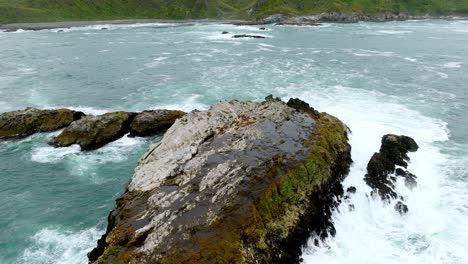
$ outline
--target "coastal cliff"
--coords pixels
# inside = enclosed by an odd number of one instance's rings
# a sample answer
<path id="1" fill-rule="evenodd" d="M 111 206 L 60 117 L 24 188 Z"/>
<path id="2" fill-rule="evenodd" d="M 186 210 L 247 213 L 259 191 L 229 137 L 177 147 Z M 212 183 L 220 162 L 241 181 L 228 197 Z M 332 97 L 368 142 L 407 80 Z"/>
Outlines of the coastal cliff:
<path id="1" fill-rule="evenodd" d="M 378 0 L 374 1 L 354 0 L 336 0 L 330 1 L 308 0 L 292 0 L 288 1 L 272 0 L 251 0 L 237 1 L 227 0 L 205 1 L 181 0 L 177 1 L 157 0 L 129 0 L 125 1 L 109 0 L 71 0 L 67 1 L 61 0 L 52 1 L 48 0 L 22 1 L 16 0 L 2 0 L 0 4 L 0 23 L 23 23 L 73 21 L 130 19 L 223 19 L 239 19 L 251 21 L 259 20 L 275 14 L 280 14 L 290 17 L 317 15 L 323 17 L 322 22 L 347 22 L 355 20 L 387 21 L 419 16 L 425 16 L 436 17 L 452 15 L 468 15 L 468 0 L 428 0 L 424 1 L 414 0 L 398 0 L 390 1 Z"/>
<path id="2" fill-rule="evenodd" d="M 343 194 L 341 182 L 349 170 L 351 160 L 346 127 L 340 120 L 326 113 L 317 112 L 307 104 L 297 99 L 291 99 L 287 104 L 270 96 L 263 102 L 251 102 L 229 101 L 220 103 L 205 111 L 194 111 L 177 120 L 159 143 L 153 145 L 141 159 L 124 193 L 116 202 L 116 206 L 109 215 L 107 231 L 98 242 L 98 246 L 88 255 L 92 263 L 284 263 L 299 262 L 301 247 L 312 233 L 322 238 L 335 232 L 330 218 L 332 209 L 336 204 L 336 198 Z"/>

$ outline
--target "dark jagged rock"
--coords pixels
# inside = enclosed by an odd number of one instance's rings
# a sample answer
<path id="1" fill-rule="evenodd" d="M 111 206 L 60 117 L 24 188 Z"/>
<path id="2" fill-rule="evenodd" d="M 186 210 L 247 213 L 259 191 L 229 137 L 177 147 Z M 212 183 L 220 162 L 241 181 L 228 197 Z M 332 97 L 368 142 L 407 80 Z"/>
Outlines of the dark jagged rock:
<path id="1" fill-rule="evenodd" d="M 404 177 L 405 179 L 405 185 L 409 188 L 411 189 L 417 186 L 417 182 L 416 179 L 417 179 L 416 175 L 413 174 L 400 168 L 397 168 L 396 171 L 396 175 L 399 176 Z"/>
<path id="2" fill-rule="evenodd" d="M 130 131 L 130 126 L 131 122 L 136 115 L 135 113 L 121 112 L 114 112 L 96 116 L 87 116 L 70 124 L 61 134 L 53 138 L 50 144 L 59 147 L 64 147 L 76 144 L 80 145 L 82 150 L 93 150 L 101 147 L 123 136 Z"/>
<path id="3" fill-rule="evenodd" d="M 298 26 L 321 26 L 322 24 L 314 22 L 280 22 L 275 24 L 276 25 L 281 25 Z"/>
<path id="4" fill-rule="evenodd" d="M 337 205 L 336 197 L 343 194 L 342 180 L 348 172 L 351 161 L 346 126 L 336 118 L 325 113 L 312 114 L 308 111 L 297 110 L 276 99 L 260 103 L 251 102 L 228 101 L 215 105 L 207 111 L 194 111 L 177 120 L 159 143 L 151 146 L 149 150 L 142 158 L 123 195 L 116 202 L 116 208 L 109 214 L 107 231 L 98 242 L 98 247 L 89 254 L 90 261 L 97 263 L 262 263 L 299 263 L 302 247 L 313 232 L 320 238 L 336 233 L 330 219 L 332 208 Z"/>
<path id="5" fill-rule="evenodd" d="M 183 117 L 186 113 L 182 111 L 174 110 L 154 110 L 152 111 L 144 111 L 136 115 L 132 121 L 130 127 L 130 136 L 138 136 L 142 137 L 151 136 L 164 133 L 177 119 Z"/>
<path id="6" fill-rule="evenodd" d="M 223 31 L 222 34 L 229 34 L 229 32 L 225 31 Z"/>
<path id="7" fill-rule="evenodd" d="M 264 36 L 254 35 L 245 34 L 241 34 L 239 35 L 234 35 L 233 38 L 251 38 L 262 39 L 266 38 Z"/>
<path id="8" fill-rule="evenodd" d="M 409 161 L 408 152 L 414 152 L 418 150 L 418 146 L 412 138 L 405 136 L 399 136 L 391 134 L 383 136 L 382 140 L 382 144 L 379 152 L 374 154 L 370 160 L 367 167 L 367 173 L 364 179 L 369 186 L 375 190 L 372 192 L 377 192 L 383 200 L 394 199 L 398 197 L 398 196 L 394 189 L 395 187 L 396 176 L 392 175 L 397 172 L 396 170 L 396 166 L 400 166 L 404 168 L 408 166 L 407 161 Z M 406 177 L 415 180 L 416 176 L 402 169 L 399 169 L 397 175 L 409 175 Z"/>
<path id="9" fill-rule="evenodd" d="M 405 215 L 408 211 L 408 209 L 407 205 L 400 201 L 399 201 L 395 204 L 394 208 L 396 211 L 403 215 L 404 213 Z"/>
<path id="10" fill-rule="evenodd" d="M 270 96 L 269 94 L 266 98 L 265 96 L 265 101 L 268 102 L 275 102 L 273 101 L 281 102 L 282 100 L 278 97 L 274 98 L 276 97 L 272 97 L 274 96 L 270 94 Z"/>
<path id="11" fill-rule="evenodd" d="M 38 132 L 49 132 L 61 129 L 69 125 L 74 121 L 80 119 L 84 114 L 84 113 L 67 109 L 42 110 L 34 108 L 25 108 L 27 109 L 10 112 L 0 114 L 0 139 L 19 138 L 28 136 Z"/>
<path id="12" fill-rule="evenodd" d="M 288 106 L 295 109 L 299 111 L 302 111 L 310 113 L 314 115 L 319 115 L 319 112 L 317 111 L 307 103 L 297 98 L 290 98 L 290 99 L 287 103 Z"/>
<path id="13" fill-rule="evenodd" d="M 347 188 L 347 192 L 352 194 L 356 193 L 357 189 L 355 188 L 357 187 L 351 186 Z"/>
<path id="14" fill-rule="evenodd" d="M 260 27 L 259 30 L 266 31 L 264 30 L 268 30 L 264 27 Z"/>

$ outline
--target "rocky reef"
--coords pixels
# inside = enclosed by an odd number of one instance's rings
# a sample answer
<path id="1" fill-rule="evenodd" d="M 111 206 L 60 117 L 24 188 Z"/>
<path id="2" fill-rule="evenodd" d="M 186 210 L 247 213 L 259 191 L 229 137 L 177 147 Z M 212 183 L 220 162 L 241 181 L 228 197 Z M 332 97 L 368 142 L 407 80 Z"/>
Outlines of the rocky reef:
<path id="1" fill-rule="evenodd" d="M 373 189 L 372 195 L 379 195 L 382 200 L 389 201 L 392 199 L 404 199 L 395 191 L 395 183 L 398 176 L 404 177 L 406 185 L 411 188 L 415 186 L 416 182 L 416 176 L 407 170 L 409 158 L 407 154 L 409 152 L 414 152 L 418 150 L 418 146 L 414 139 L 403 135 L 399 136 L 397 135 L 389 134 L 382 137 L 381 146 L 380 151 L 372 156 L 367 166 L 367 173 L 364 178 L 365 182 Z M 406 205 L 401 201 L 398 201 L 394 208 L 401 213 L 405 213 L 409 210 Z"/>
<path id="2" fill-rule="evenodd" d="M 53 138 L 50 144 L 59 147 L 66 147 L 75 144 L 79 144 L 82 150 L 93 150 L 101 147 L 108 143 L 120 138 L 129 132 L 131 122 L 136 115 L 136 113 L 119 112 L 113 112 L 97 116 L 88 116 L 74 122 L 66 128 L 57 136 Z"/>
<path id="3" fill-rule="evenodd" d="M 61 129 L 69 125 L 74 121 L 79 119 L 84 116 L 84 113 L 78 111 L 74 111 L 66 109 L 42 110 L 34 108 L 25 108 L 27 109 L 10 112 L 0 114 L 0 139 L 22 138 L 39 132 L 49 132 Z"/>
<path id="4" fill-rule="evenodd" d="M 87 116 L 82 112 L 65 109 L 42 110 L 33 108 L 25 108 L 27 109 L 10 112 L 0 114 L 0 140 L 19 138 L 25 137 L 38 132 L 50 132 L 65 128 L 60 134 L 52 139 L 49 143 L 54 146 L 59 147 L 66 147 L 75 144 L 79 144 L 82 150 L 93 150 L 101 147 L 108 143 L 118 139 L 128 133 L 132 136 L 146 137 L 164 133 L 177 119 L 182 117 L 186 113 L 178 110 L 158 110 L 144 111 L 140 113 L 124 112 L 112 112 L 96 116 L 92 115 Z"/>
<path id="5" fill-rule="evenodd" d="M 106 233 L 99 239 L 97 247 L 88 255 L 91 263 L 292 263 L 300 261 L 301 248 L 313 232 L 323 238 L 329 233 L 333 235 L 334 231 L 330 218 L 332 209 L 336 204 L 335 197 L 344 193 L 341 182 L 349 170 L 351 160 L 346 127 L 340 120 L 326 113 L 319 113 L 297 98 L 286 104 L 277 98 L 269 97 L 263 102 L 226 101 L 218 104 L 206 111 L 194 111 L 177 120 L 167 131 L 161 141 L 151 146 L 141 159 L 124 193 L 116 202 L 116 207 L 109 213 Z"/>

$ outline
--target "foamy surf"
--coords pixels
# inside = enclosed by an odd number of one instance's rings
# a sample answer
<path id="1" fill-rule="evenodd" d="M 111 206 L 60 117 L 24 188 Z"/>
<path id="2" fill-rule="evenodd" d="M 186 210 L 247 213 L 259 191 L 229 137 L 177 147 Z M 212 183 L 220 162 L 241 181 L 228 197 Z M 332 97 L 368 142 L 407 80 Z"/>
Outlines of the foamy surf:
<path id="1" fill-rule="evenodd" d="M 87 254 L 95 245 L 97 240 L 102 235 L 103 231 L 96 228 L 91 228 L 79 231 L 64 230 L 60 228 L 45 228 L 36 233 L 32 238 L 32 244 L 29 248 L 25 249 L 23 253 L 19 258 L 16 263 L 21 264 L 47 264 L 51 263 L 58 264 L 87 264 Z"/>
<path id="2" fill-rule="evenodd" d="M 98 24 L 86 26 L 80 26 L 65 28 L 61 28 L 51 29 L 48 31 L 57 33 L 58 32 L 63 32 L 86 31 L 95 31 L 99 30 L 100 31 L 104 29 L 105 30 L 123 29 L 132 28 L 149 28 L 154 27 L 158 28 L 173 27 L 184 25 L 183 23 L 144 23 L 122 24 L 108 24 L 102 23 L 104 24 Z"/>
<path id="3" fill-rule="evenodd" d="M 101 175 L 98 173 L 98 169 L 109 164 L 116 163 L 125 162 L 131 153 L 138 150 L 142 145 L 146 143 L 148 139 L 142 138 L 131 138 L 126 135 L 120 139 L 110 143 L 103 147 L 97 150 L 87 152 L 69 153 L 65 162 L 65 164 L 71 175 L 89 178 L 96 184 L 100 184 L 105 181 L 111 175 Z M 50 159 L 49 162 L 53 161 L 55 159 Z"/>
<path id="4" fill-rule="evenodd" d="M 448 68 L 460 68 L 462 64 L 461 62 L 447 62 L 449 63 L 445 63 L 443 66 L 443 67 Z"/>
<path id="5" fill-rule="evenodd" d="M 448 140 L 449 133 L 444 122 L 420 114 L 401 105 L 396 101 L 381 94 L 342 87 L 335 87 L 325 90 L 326 94 L 317 91 L 312 94 L 305 93 L 302 97 L 306 99 L 320 110 L 324 109 L 342 119 L 351 129 L 350 141 L 354 163 L 349 174 L 344 183 L 345 189 L 350 186 L 357 186 L 357 192 L 351 196 L 351 201 L 342 203 L 332 215 L 337 235 L 333 238 L 329 238 L 318 246 L 314 245 L 313 237 L 309 242 L 303 256 L 305 263 L 463 263 L 467 258 L 468 247 L 465 242 L 468 238 L 468 231 L 463 219 L 464 214 L 446 205 L 458 202 L 459 195 L 447 196 L 457 184 L 449 179 L 444 168 L 451 157 L 441 153 L 438 143 Z M 418 177 L 418 186 L 410 191 L 402 181 L 398 182 L 396 188 L 404 197 L 409 209 L 409 214 L 402 216 L 393 209 L 395 201 L 390 204 L 385 204 L 381 200 L 369 197 L 370 189 L 363 180 L 368 162 L 372 154 L 380 149 L 380 139 L 386 133 L 404 134 L 413 137 L 421 147 L 417 152 L 411 154 L 409 170 Z M 349 211 L 349 202 L 355 206 L 355 211 Z M 453 235 L 446 235 L 450 228 Z"/>

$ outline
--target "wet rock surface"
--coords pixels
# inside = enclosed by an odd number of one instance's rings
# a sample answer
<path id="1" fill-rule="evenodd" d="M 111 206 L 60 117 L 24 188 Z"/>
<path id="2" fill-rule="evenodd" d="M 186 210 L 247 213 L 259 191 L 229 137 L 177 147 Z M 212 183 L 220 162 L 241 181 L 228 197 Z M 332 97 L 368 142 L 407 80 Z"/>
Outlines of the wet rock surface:
<path id="1" fill-rule="evenodd" d="M 75 144 L 80 145 L 82 150 L 93 150 L 101 147 L 108 143 L 118 139 L 127 133 L 131 136 L 148 137 L 164 133 L 175 121 L 175 120 L 184 116 L 186 112 L 175 110 L 156 110 L 144 111 L 140 113 L 120 112 L 113 112 L 95 116 L 92 115 L 88 116 L 81 112 L 67 109 L 59 109 L 43 110 L 32 108 L 25 108 L 27 109 L 10 112 L 0 113 L 0 140 L 4 140 L 22 138 L 40 132 L 50 132 L 65 128 L 63 132 L 51 140 L 50 144 L 59 147 L 66 147 Z"/>
<path id="2" fill-rule="evenodd" d="M 231 101 L 222 102 L 203 112 L 195 111 L 177 120 L 164 136 L 161 142 L 154 144 L 142 158 L 123 195 L 117 200 L 115 209 L 109 214 L 107 230 L 89 256 L 91 262 L 100 263 L 283 263 L 299 262 L 302 247 L 312 232 L 322 238 L 334 231 L 330 218 L 332 208 L 336 205 L 335 196 L 344 194 L 341 182 L 348 172 L 351 161 L 346 126 L 333 116 L 323 113 L 304 111 L 302 107 L 294 108 L 272 97 L 263 103 Z"/>
<path id="3" fill-rule="evenodd" d="M 85 115 L 82 112 L 65 109 L 44 110 L 33 108 L 25 108 L 27 109 L 10 112 L 0 114 L 0 139 L 22 138 L 39 132 L 49 132 L 61 129 L 69 125 L 74 121 L 79 119 Z"/>
<path id="4" fill-rule="evenodd" d="M 51 140 L 50 144 L 59 147 L 66 147 L 75 144 L 79 144 L 82 150 L 93 150 L 101 147 L 108 143 L 120 138 L 130 131 L 130 124 L 132 120 L 136 115 L 136 113 L 120 112 L 113 112 L 95 116 L 87 116 L 72 123 L 57 136 Z"/>
<path id="5" fill-rule="evenodd" d="M 416 176 L 407 170 L 408 162 L 410 159 L 407 154 L 409 152 L 415 152 L 419 148 L 416 142 L 411 138 L 407 136 L 401 136 L 391 134 L 383 136 L 380 151 L 372 156 L 367 167 L 367 173 L 364 178 L 365 182 L 373 189 L 372 195 L 379 195 L 382 200 L 390 202 L 391 199 L 402 199 L 401 195 L 398 194 L 395 189 L 395 183 L 398 176 L 404 177 L 407 186 L 414 187 L 416 184 Z M 398 212 L 407 212 L 408 208 L 404 205 L 402 201 L 399 201 L 395 208 Z"/>
<path id="6" fill-rule="evenodd" d="M 408 208 L 406 204 L 405 205 L 402 201 L 398 201 L 395 205 L 394 208 L 398 213 L 402 214 L 402 215 L 407 213 L 408 212 Z"/>
<path id="7" fill-rule="evenodd" d="M 155 110 L 151 111 L 144 111 L 136 115 L 133 119 L 130 126 L 130 136 L 135 136 L 144 137 L 151 136 L 164 133 L 175 121 L 177 119 L 183 117 L 186 113 L 182 111 L 172 110 Z"/>

